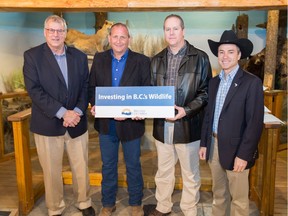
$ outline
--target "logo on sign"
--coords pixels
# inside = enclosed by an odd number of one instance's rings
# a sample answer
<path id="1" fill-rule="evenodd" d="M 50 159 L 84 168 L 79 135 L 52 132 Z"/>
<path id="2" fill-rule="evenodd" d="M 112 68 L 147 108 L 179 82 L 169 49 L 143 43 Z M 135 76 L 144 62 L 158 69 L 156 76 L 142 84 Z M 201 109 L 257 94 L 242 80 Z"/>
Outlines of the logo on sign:
<path id="1" fill-rule="evenodd" d="M 132 114 L 131 110 L 127 108 L 126 108 L 122 110 L 121 114 L 126 115 L 128 116 Z"/>

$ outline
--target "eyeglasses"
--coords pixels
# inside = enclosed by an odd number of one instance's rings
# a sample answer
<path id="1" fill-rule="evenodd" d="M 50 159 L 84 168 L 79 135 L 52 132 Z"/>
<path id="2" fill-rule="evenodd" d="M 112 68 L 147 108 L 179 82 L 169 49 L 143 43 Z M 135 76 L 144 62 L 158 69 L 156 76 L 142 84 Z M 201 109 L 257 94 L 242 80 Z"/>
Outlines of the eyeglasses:
<path id="1" fill-rule="evenodd" d="M 62 33 L 63 35 L 66 31 L 66 29 L 57 29 L 49 28 L 45 28 L 45 30 L 47 30 L 49 34 L 54 34 L 56 32 L 61 35 Z"/>

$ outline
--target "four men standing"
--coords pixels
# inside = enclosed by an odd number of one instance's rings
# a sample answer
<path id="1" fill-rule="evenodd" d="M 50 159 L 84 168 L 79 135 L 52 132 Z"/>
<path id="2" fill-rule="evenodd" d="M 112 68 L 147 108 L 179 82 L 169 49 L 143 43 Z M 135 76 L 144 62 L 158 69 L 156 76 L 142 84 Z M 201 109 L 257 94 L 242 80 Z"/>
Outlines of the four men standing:
<path id="1" fill-rule="evenodd" d="M 259 79 L 239 68 L 238 60 L 251 54 L 254 45 L 247 39 L 238 39 L 234 32 L 225 30 L 219 42 L 208 41 L 212 53 L 217 56 L 222 69 L 219 75 L 212 79 L 210 62 L 207 54 L 196 48 L 184 39 L 185 31 L 183 19 L 177 15 L 171 14 L 165 18 L 163 28 L 167 47 L 152 58 L 151 65 L 148 57 L 129 50 L 130 35 L 126 25 L 117 23 L 112 26 L 108 39 L 111 49 L 95 54 L 89 78 L 87 56 L 74 48 L 66 47 L 64 43 L 67 29 L 65 20 L 55 15 L 48 17 L 45 22 L 44 31 L 46 43 L 25 52 L 23 73 L 26 87 L 32 101 L 31 130 L 34 134 L 40 162 L 43 169 L 47 204 L 49 215 L 61 215 L 64 209 L 62 174 L 62 160 L 64 147 L 67 151 L 73 175 L 73 187 L 77 200 L 76 205 L 83 215 L 96 215 L 89 196 L 88 155 L 88 141 L 86 111 L 89 101 L 92 106 L 91 112 L 94 116 L 98 109 L 95 105 L 95 86 L 175 86 L 175 118 L 154 119 L 153 131 L 158 157 L 158 170 L 155 177 L 157 206 L 147 205 L 142 211 L 143 181 L 140 159 L 141 152 L 140 143 L 145 130 L 144 119 L 140 118 L 95 118 L 94 127 L 99 133 L 102 167 L 102 206 L 100 216 L 110 216 L 116 208 L 118 149 L 121 141 L 126 165 L 129 200 L 132 216 L 141 216 L 145 215 L 154 216 L 169 215 L 173 205 L 171 198 L 175 182 L 175 163 L 180 161 L 183 184 L 182 196 L 180 206 L 185 216 L 196 216 L 200 185 L 199 158 L 208 160 L 212 172 L 213 186 L 213 215 L 249 215 L 248 174 L 257 157 L 257 146 L 262 130 L 264 107 L 262 85 Z M 204 109 L 208 102 L 204 120 Z M 89 96 L 88 95 L 88 77 L 89 79 Z"/>

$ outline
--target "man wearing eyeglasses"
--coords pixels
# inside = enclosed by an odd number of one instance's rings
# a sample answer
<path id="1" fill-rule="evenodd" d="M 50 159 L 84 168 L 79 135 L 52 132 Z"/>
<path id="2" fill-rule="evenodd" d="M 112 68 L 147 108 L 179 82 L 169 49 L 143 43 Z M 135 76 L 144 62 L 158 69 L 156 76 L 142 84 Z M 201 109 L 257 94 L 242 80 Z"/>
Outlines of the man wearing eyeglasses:
<path id="1" fill-rule="evenodd" d="M 47 42 L 30 49 L 24 53 L 24 64 L 23 71 L 26 88 L 32 100 L 32 110 L 30 128 L 34 135 L 39 160 L 43 170 L 45 189 L 45 198 L 49 216 L 62 214 L 64 210 L 65 206 L 63 195 L 62 164 L 64 149 L 66 150 L 69 160 L 73 178 L 73 189 L 76 200 L 76 207 L 81 211 L 84 216 L 94 216 L 95 212 L 91 205 L 91 199 L 89 195 L 88 152 L 88 137 L 86 111 L 88 104 L 88 65 L 87 56 L 77 49 L 65 46 L 64 42 L 66 37 L 67 27 L 65 20 L 59 16 L 51 15 L 45 20 L 44 27 L 44 35 Z"/>

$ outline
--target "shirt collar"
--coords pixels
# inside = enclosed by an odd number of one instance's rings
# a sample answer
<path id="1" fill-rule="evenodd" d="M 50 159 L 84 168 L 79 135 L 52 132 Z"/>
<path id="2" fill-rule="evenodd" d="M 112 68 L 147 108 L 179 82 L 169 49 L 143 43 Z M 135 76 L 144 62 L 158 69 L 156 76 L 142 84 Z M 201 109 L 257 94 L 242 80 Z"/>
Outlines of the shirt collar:
<path id="1" fill-rule="evenodd" d="M 187 45 L 186 41 L 184 41 L 184 43 L 183 47 L 179 50 L 177 54 L 174 55 L 184 55 L 186 51 Z M 173 54 L 169 46 L 168 47 L 168 53 L 169 55 L 173 55 Z"/>
<path id="2" fill-rule="evenodd" d="M 65 44 L 64 49 L 64 50 L 62 54 L 57 54 L 53 52 L 54 56 L 57 57 L 61 57 L 66 56 L 66 51 L 67 47 Z"/>
<path id="3" fill-rule="evenodd" d="M 128 56 L 129 49 L 128 48 L 122 56 L 120 60 L 123 60 L 127 58 Z M 112 58 L 115 59 L 116 59 L 114 56 L 113 50 L 111 48 L 111 52 L 110 50 Z"/>
<path id="4" fill-rule="evenodd" d="M 233 80 L 233 79 L 235 76 L 239 68 L 239 64 L 237 64 L 237 65 L 227 76 L 227 80 Z M 222 80 L 224 80 L 225 74 L 224 75 L 224 70 L 222 69 L 219 75 L 219 78 Z"/>

